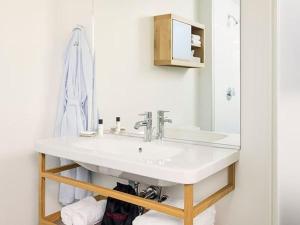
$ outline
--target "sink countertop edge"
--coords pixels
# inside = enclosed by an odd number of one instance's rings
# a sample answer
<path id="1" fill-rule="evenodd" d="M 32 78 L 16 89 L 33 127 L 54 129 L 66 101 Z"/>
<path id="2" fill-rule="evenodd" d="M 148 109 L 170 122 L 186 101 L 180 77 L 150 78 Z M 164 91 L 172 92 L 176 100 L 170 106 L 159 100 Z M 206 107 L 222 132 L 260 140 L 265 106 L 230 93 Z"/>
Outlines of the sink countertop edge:
<path id="1" fill-rule="evenodd" d="M 105 162 L 101 158 L 97 157 L 90 157 L 89 161 L 83 160 L 85 154 L 78 152 L 69 152 L 69 154 L 63 153 L 59 149 L 52 146 L 51 150 L 40 141 L 39 140 L 36 144 L 35 148 L 37 152 L 56 157 L 65 158 L 75 161 L 92 164 L 92 165 L 101 166 L 143 176 L 175 183 L 182 184 L 195 184 L 221 171 L 232 164 L 239 160 L 239 150 L 229 150 L 233 152 L 225 157 L 211 163 L 203 166 L 194 170 L 191 169 L 187 170 L 180 170 L 172 168 L 162 167 L 156 167 L 152 165 L 143 165 L 147 170 L 146 174 L 139 173 L 137 168 L 139 165 L 135 163 L 122 162 L 122 166 L 118 168 L 113 168 L 109 167 L 109 160 L 111 159 L 106 159 Z M 221 148 L 207 147 L 210 149 L 215 149 L 217 150 Z M 172 176 L 169 174 L 175 174 Z M 164 171 L 164 174 L 161 172 Z"/>

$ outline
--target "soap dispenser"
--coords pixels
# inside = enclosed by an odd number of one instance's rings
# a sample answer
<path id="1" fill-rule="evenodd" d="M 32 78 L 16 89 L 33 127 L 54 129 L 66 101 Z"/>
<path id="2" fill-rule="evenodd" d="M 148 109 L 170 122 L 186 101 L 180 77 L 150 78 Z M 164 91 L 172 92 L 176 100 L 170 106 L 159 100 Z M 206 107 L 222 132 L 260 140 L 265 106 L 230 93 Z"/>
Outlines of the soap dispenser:
<path id="1" fill-rule="evenodd" d="M 116 133 L 120 133 L 121 129 L 121 118 L 120 117 L 116 117 Z"/>
<path id="2" fill-rule="evenodd" d="M 98 122 L 98 136 L 101 137 L 104 135 L 103 119 L 99 119 Z"/>

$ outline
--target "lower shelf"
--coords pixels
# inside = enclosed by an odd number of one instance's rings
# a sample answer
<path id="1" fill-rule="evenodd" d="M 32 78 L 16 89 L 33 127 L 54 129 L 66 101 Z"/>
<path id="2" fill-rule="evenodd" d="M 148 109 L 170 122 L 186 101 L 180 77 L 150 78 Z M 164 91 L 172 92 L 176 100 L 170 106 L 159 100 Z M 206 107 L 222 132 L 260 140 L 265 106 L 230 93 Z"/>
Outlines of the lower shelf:
<path id="1" fill-rule="evenodd" d="M 45 222 L 43 225 L 51 225 L 49 224 L 53 225 L 51 224 L 56 225 L 66 225 L 60 220 L 58 221 L 57 221 L 53 223 L 46 222 L 48 223 Z M 97 225 L 101 225 L 101 221 L 100 223 L 96 224 Z"/>
<path id="2" fill-rule="evenodd" d="M 43 220 L 42 224 L 45 225 L 64 225 L 61 219 L 61 212 L 59 211 L 57 212 L 56 212 L 45 217 Z M 98 201 L 106 199 L 107 198 L 99 195 L 93 197 Z M 101 224 L 100 222 L 99 225 Z"/>
<path id="3" fill-rule="evenodd" d="M 55 224 L 59 225 L 63 225 L 65 224 L 61 221 L 60 221 Z M 96 224 L 97 225 L 101 225 L 101 221 L 100 223 Z"/>

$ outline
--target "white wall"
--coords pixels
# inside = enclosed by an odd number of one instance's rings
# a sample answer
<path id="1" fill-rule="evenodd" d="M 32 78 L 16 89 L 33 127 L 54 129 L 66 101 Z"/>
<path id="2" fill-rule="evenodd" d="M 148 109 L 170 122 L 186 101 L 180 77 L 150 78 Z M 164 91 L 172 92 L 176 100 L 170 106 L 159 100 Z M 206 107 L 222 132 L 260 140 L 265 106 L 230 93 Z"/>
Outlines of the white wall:
<path id="1" fill-rule="evenodd" d="M 37 224 L 37 156 L 34 152 L 34 141 L 38 138 L 52 135 L 53 126 L 55 115 L 57 94 L 61 76 L 61 70 L 57 65 L 61 63 L 61 59 L 64 43 L 57 27 L 62 20 L 63 10 L 58 12 L 61 1 L 32 0 L 20 1 L 14 0 L 1 4 L 0 13 L 1 34 L 0 39 L 0 71 L 1 113 L 0 172 L 1 183 L 0 190 L 0 224 L 11 225 L 21 224 L 26 225 Z M 217 225 L 270 225 L 271 211 L 271 154 L 272 126 L 271 101 L 272 97 L 271 56 L 271 0 L 255 0 L 249 1 L 243 0 L 242 5 L 242 128 L 242 141 L 241 160 L 237 169 L 237 188 L 234 193 L 227 197 L 218 204 Z M 49 185 L 47 192 L 48 209 L 52 210 L 57 207 L 57 185 Z M 222 172 L 215 177 L 221 177 L 217 183 L 214 179 L 207 181 L 207 185 L 215 187 L 223 182 L 222 176 L 226 174 Z"/>
<path id="2" fill-rule="evenodd" d="M 34 150 L 34 143 L 38 138 L 52 137 L 57 105 L 57 100 L 62 74 L 63 55 L 65 46 L 74 25 L 78 23 L 88 26 L 87 14 L 90 14 L 91 7 L 86 1 L 74 0 L 70 1 L 66 0 L 30 0 L 22 1 L 13 0 L 0 3 L 0 25 L 1 29 L 0 42 L 0 96 L 1 101 L 0 120 L 1 127 L 0 136 L 0 186 L 0 225 L 14 225 L 18 224 L 29 225 L 38 224 L 38 157 Z M 47 212 L 53 212 L 59 208 L 57 201 L 58 185 L 49 181 L 47 185 Z M 52 167 L 58 164 L 58 160 L 50 158 L 48 165 Z M 89 34 L 91 29 L 87 26 Z M 68 7 L 70 4 L 74 8 Z"/>
<path id="3" fill-rule="evenodd" d="M 71 36 L 72 30 L 78 25 L 84 26 L 90 43 L 92 48 L 92 18 L 91 16 L 93 12 L 93 4 L 92 0 L 57 0 L 55 10 L 52 15 L 56 25 L 56 30 L 57 44 L 59 44 L 58 48 L 59 54 L 63 55 L 66 46 Z"/>
<path id="4" fill-rule="evenodd" d="M 280 215 L 280 225 L 298 225 L 300 220 L 300 188 L 299 170 L 300 172 L 299 159 L 300 155 L 299 148 L 300 120 L 300 78 L 299 74 L 300 34 L 299 28 L 300 14 L 300 2 L 292 0 L 278 0 L 278 4 L 277 8 L 278 18 L 277 32 L 278 40 L 277 45 L 278 49 L 277 58 L 278 65 L 277 94 L 277 120 L 278 174 L 279 213 Z"/>
<path id="5" fill-rule="evenodd" d="M 0 98 L 1 102 L 0 115 L 0 181 L 0 225 L 14 225 L 19 224 L 30 225 L 37 224 L 38 178 L 38 160 L 37 155 L 34 151 L 34 143 L 36 139 L 52 135 L 56 106 L 56 101 L 60 76 L 58 72 L 57 63 L 60 59 L 55 43 L 56 37 L 56 29 L 53 14 L 55 7 L 55 0 L 29 0 L 23 1 L 11 0 L 9 1 L 1 1 L 0 14 L 0 25 L 1 29 L 0 42 Z M 51 184 L 48 188 L 48 193 L 56 193 L 57 189 Z M 50 198 L 50 209 L 56 206 L 56 199 Z"/>
<path id="6" fill-rule="evenodd" d="M 155 112 L 160 109 L 172 111 L 168 116 L 173 119 L 175 125 L 193 126 L 197 125 L 199 108 L 197 107 L 198 97 L 199 78 L 201 69 L 194 69 L 163 67 L 154 66 L 154 21 L 153 16 L 171 12 L 196 21 L 198 13 L 197 0 L 190 0 L 186 1 L 178 0 L 167 0 L 163 1 L 159 0 L 146 1 L 132 0 L 125 1 L 115 0 L 100 0 L 95 2 L 96 22 L 96 48 L 97 56 L 96 60 L 97 72 L 97 84 L 98 99 L 101 117 L 104 117 L 104 123 L 107 128 L 115 126 L 115 116 L 121 116 L 123 125 L 128 129 L 132 129 L 134 122 L 142 119 L 138 114 L 148 111 Z"/>

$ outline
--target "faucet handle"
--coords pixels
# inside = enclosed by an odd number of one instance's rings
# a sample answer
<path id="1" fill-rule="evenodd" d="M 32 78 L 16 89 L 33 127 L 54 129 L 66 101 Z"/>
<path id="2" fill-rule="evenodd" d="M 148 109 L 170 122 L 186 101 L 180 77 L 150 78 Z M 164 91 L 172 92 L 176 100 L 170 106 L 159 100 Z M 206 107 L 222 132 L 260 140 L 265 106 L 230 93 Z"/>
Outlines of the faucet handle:
<path id="1" fill-rule="evenodd" d="M 157 114 L 158 114 L 159 117 L 164 117 L 165 113 L 169 113 L 171 111 L 158 110 Z"/>
<path id="2" fill-rule="evenodd" d="M 158 110 L 158 113 L 167 113 L 171 111 L 162 110 Z"/>
<path id="3" fill-rule="evenodd" d="M 144 112 L 146 113 L 138 114 L 139 116 L 143 116 L 147 119 L 152 118 L 152 112 Z"/>

